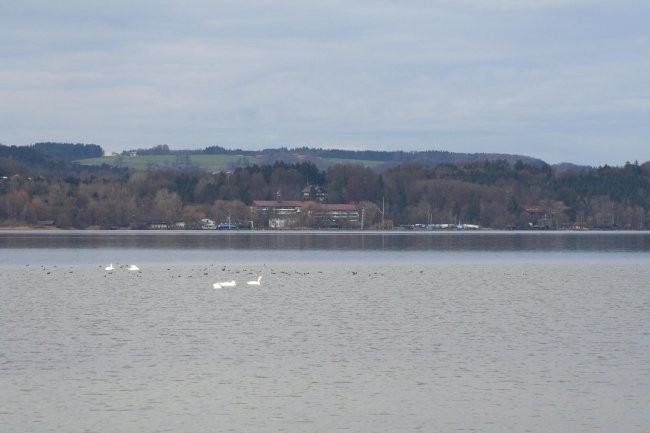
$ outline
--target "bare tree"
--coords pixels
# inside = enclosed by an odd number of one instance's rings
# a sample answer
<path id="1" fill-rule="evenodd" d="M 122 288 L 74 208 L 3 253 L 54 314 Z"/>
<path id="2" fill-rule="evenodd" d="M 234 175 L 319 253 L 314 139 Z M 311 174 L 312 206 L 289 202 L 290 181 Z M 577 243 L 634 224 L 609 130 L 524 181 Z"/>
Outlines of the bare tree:
<path id="1" fill-rule="evenodd" d="M 168 223 L 173 223 L 181 220 L 182 214 L 182 203 L 180 197 L 175 192 L 171 192 L 165 189 L 158 191 L 155 196 L 154 203 L 154 216 L 161 221 Z"/>

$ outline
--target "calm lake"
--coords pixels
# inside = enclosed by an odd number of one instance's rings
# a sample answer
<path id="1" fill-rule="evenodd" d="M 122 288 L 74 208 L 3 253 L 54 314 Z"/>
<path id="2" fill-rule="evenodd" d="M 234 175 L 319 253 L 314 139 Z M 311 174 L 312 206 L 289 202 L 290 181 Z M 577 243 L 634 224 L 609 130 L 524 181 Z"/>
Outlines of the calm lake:
<path id="1" fill-rule="evenodd" d="M 454 432 L 650 432 L 650 232 L 523 233 L 515 232 L 423 233 L 417 232 L 222 232 L 0 231 L 0 432 Z M 234 280 L 237 286 L 214 289 L 212 284 Z M 259 287 L 245 284 L 262 276 Z M 127 271 L 128 264 L 137 264 L 140 271 Z"/>

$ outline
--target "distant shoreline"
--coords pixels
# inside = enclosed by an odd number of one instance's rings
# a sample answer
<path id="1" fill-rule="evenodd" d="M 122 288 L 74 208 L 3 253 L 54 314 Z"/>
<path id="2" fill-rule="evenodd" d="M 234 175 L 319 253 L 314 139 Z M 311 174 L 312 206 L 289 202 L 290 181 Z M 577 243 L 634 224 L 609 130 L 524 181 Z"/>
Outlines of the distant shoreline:
<path id="1" fill-rule="evenodd" d="M 63 228 L 48 226 L 0 226 L 0 231 L 16 231 L 43 230 L 47 230 L 60 231 L 69 230 Z M 80 230 L 78 229 L 72 229 L 75 230 Z"/>
<path id="2" fill-rule="evenodd" d="M 486 228 L 472 229 L 436 229 L 432 230 L 418 229 L 391 229 L 387 230 L 369 229 L 362 230 L 356 229 L 275 229 L 253 230 L 249 229 L 245 230 L 202 230 L 168 229 L 164 230 L 158 229 L 132 229 L 128 228 L 110 229 L 103 229 L 95 227 L 83 229 L 73 228 L 63 228 L 52 226 L 0 226 L 0 232 L 36 231 L 68 232 L 66 231 L 89 232 L 97 231 L 108 232 L 132 232 L 171 233 L 178 233 L 187 232 L 198 233 L 202 232 L 209 233 L 293 233 L 300 232 L 333 233 L 341 232 L 370 233 L 484 233 L 488 232 L 505 233 L 561 233 L 614 232 L 620 233 L 643 232 L 648 232 L 650 230 L 636 229 L 562 229 L 528 230 L 517 230 Z"/>

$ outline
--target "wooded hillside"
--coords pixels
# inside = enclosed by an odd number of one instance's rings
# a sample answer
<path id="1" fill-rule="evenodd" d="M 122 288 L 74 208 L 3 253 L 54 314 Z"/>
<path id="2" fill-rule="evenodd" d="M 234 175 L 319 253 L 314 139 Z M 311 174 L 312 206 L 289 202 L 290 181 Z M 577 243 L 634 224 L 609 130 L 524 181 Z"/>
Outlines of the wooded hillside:
<path id="1" fill-rule="evenodd" d="M 329 203 L 354 203 L 364 210 L 366 227 L 379 227 L 383 205 L 385 219 L 396 225 L 466 223 L 488 228 L 549 229 L 585 228 L 616 229 L 649 229 L 650 193 L 650 164 L 629 163 L 622 167 L 601 167 L 596 169 L 555 172 L 549 165 L 501 160 L 431 165 L 418 162 L 403 163 L 381 172 L 363 165 L 341 164 L 322 170 L 312 162 L 257 164 L 216 173 L 187 169 L 129 170 L 105 166 L 101 167 L 80 166 L 42 153 L 31 147 L 0 146 L 0 222 L 3 226 L 50 224 L 63 228 L 145 228 L 153 221 L 175 222 L 184 221 L 187 227 L 195 227 L 202 218 L 243 223 L 250 220 L 250 206 L 254 200 L 301 200 L 319 189 Z"/>

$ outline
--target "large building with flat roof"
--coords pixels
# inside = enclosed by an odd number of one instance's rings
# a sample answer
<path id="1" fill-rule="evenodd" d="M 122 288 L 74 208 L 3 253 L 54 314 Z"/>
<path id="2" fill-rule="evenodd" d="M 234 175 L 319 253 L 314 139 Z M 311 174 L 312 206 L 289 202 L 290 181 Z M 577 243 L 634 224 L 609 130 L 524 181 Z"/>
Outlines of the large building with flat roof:
<path id="1" fill-rule="evenodd" d="M 360 228 L 359 208 L 354 204 L 326 204 L 315 201 L 256 200 L 255 200 L 251 209 L 254 216 L 255 228 L 283 229 L 298 228 Z"/>

